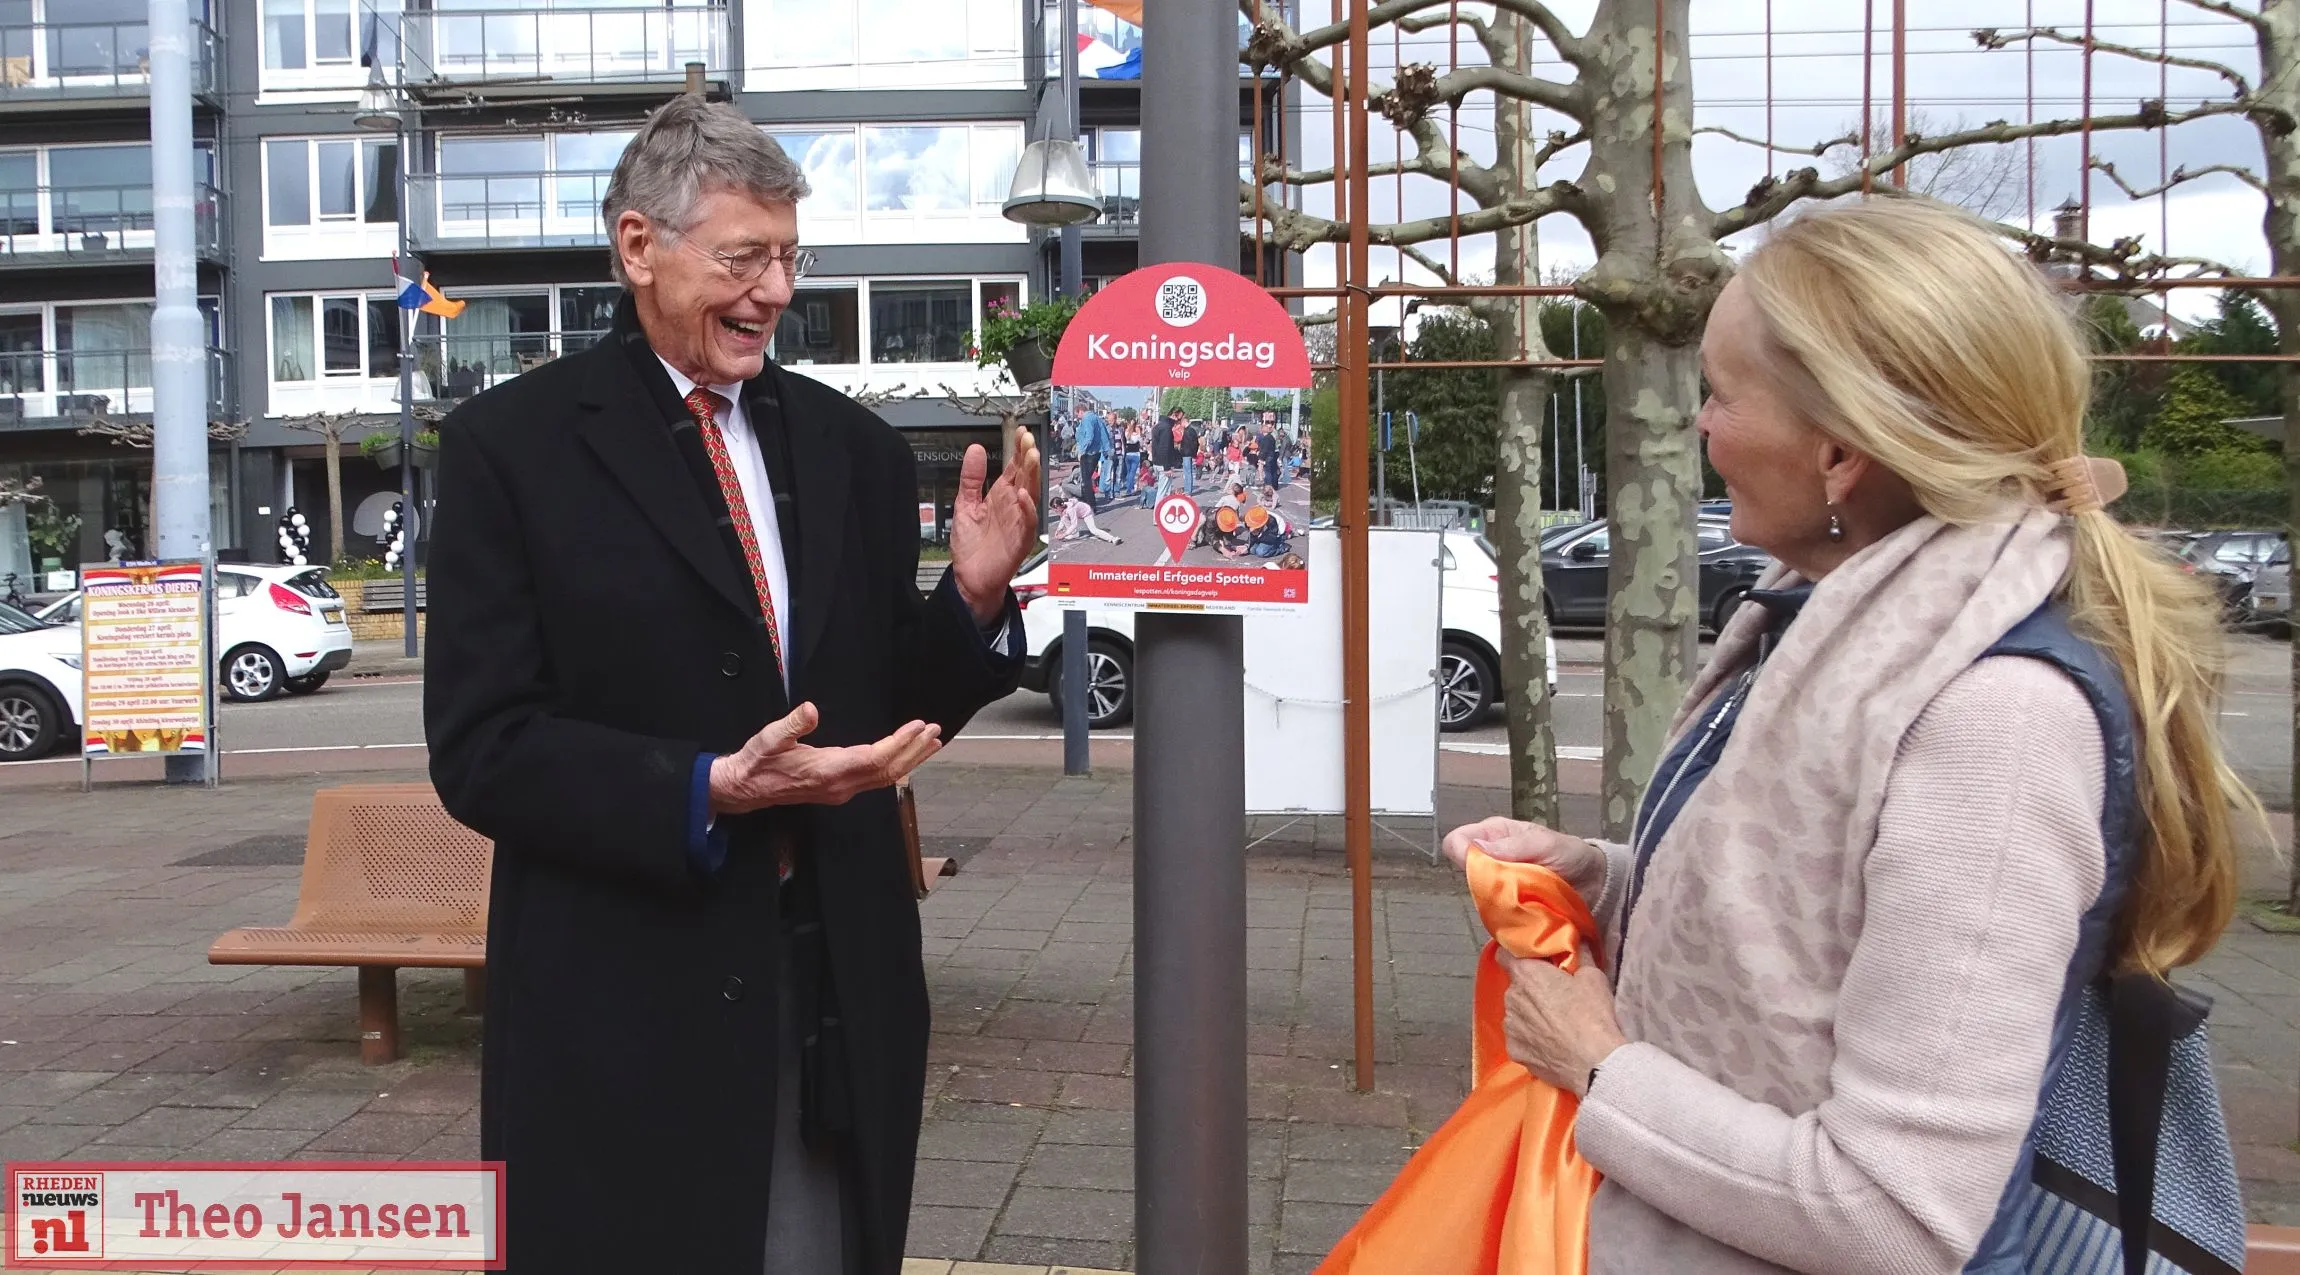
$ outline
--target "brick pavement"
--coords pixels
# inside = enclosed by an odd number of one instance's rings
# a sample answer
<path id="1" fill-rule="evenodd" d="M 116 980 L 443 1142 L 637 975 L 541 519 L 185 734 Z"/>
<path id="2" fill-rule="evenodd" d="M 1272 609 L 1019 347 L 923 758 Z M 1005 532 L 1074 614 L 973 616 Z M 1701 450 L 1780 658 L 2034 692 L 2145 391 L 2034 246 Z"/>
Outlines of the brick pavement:
<path id="1" fill-rule="evenodd" d="M 205 946 L 226 927 L 288 915 L 313 776 L 247 780 L 217 794 L 115 786 L 90 799 L 60 788 L 10 788 L 0 799 L 0 1159 L 466 1157 L 476 1155 L 476 1020 L 461 1013 L 461 980 L 452 970 L 401 974 L 406 1059 L 374 1070 L 357 1064 L 350 972 L 205 965 Z M 910 1246 L 917 1275 L 1010 1275 L 1013 1267 L 1130 1268 L 1132 1203 L 1130 785 L 1123 769 L 1071 780 L 1042 767 L 972 765 L 941 759 L 918 780 L 926 836 L 965 857 L 965 870 L 922 908 L 936 1021 Z M 1428 821 L 1406 821 L 1376 854 L 1377 1091 L 1350 1092 L 1349 893 L 1334 820 L 1262 821 L 1249 863 L 1249 1039 L 1252 1271 L 1305 1272 L 1460 1098 L 1465 1081 L 1470 962 L 1480 936 L 1457 882 L 1403 843 L 1428 844 Z M 2241 923 L 2189 979 L 2213 995 L 2223 1088 L 2252 1205 L 2260 1220 L 2299 1224 L 2300 942 Z M 1442 789 L 1441 825 L 1494 813 L 1507 799 L 1499 787 Z M 1569 823 L 1592 814 L 1578 799 Z"/>

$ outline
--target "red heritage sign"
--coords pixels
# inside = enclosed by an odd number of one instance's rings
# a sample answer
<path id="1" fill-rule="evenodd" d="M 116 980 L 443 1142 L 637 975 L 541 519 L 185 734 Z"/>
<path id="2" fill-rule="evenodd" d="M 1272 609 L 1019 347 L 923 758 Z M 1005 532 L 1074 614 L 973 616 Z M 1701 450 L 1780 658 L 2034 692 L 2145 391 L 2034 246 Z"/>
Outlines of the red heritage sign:
<path id="1" fill-rule="evenodd" d="M 1292 318 L 1272 295 L 1237 273 L 1217 267 L 1186 263 L 1142 268 L 1119 278 L 1089 298 L 1068 326 L 1054 362 L 1053 381 L 1060 386 L 1159 386 L 1196 384 L 1274 389 L 1311 387 L 1312 379 L 1306 349 Z"/>

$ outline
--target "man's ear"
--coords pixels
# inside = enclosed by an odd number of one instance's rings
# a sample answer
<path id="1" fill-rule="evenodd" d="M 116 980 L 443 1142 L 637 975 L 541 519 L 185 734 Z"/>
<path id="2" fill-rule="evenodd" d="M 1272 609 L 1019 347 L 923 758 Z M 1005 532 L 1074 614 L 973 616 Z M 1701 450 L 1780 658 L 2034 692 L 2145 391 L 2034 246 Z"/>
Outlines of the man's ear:
<path id="1" fill-rule="evenodd" d="M 613 235 L 613 241 L 626 276 L 634 287 L 651 285 L 653 277 L 651 250 L 661 240 L 655 227 L 644 215 L 632 210 L 625 210 L 618 216 Z"/>

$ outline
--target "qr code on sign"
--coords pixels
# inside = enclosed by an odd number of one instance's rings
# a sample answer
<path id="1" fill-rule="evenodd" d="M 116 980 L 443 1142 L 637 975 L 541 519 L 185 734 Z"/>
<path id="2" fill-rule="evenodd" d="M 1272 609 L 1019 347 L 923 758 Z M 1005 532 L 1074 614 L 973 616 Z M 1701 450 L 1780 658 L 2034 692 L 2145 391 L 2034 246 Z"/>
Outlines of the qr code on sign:
<path id="1" fill-rule="evenodd" d="M 1175 277 L 1160 284 L 1158 300 L 1158 315 L 1161 320 L 1172 326 L 1189 326 L 1201 318 L 1205 307 L 1205 292 L 1202 284 L 1190 277 Z"/>

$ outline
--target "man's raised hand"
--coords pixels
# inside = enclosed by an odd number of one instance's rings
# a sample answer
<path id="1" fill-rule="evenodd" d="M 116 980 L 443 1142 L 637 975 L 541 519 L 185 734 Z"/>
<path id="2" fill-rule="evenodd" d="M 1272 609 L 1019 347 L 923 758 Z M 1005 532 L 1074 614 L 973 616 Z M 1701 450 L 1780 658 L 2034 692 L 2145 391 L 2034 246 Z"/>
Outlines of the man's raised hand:
<path id="1" fill-rule="evenodd" d="M 711 765 L 709 780 L 710 807 L 714 814 L 740 814 L 771 806 L 806 805 L 841 805 L 860 793 L 894 785 L 941 749 L 940 727 L 914 720 L 872 745 L 818 748 L 800 742 L 819 725 L 819 712 L 808 702 L 763 729 L 735 753 L 719 757 Z"/>

